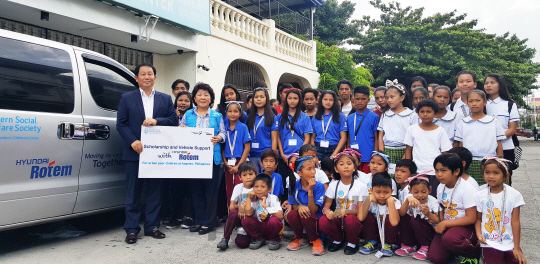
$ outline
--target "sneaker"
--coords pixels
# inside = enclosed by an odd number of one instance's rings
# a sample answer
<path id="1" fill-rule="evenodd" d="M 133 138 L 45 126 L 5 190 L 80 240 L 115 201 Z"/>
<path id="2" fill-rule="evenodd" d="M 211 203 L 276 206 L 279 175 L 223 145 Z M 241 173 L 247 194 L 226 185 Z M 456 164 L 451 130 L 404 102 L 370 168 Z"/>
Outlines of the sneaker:
<path id="1" fill-rule="evenodd" d="M 367 255 L 375 252 L 377 248 L 377 242 L 372 240 L 368 241 L 367 242 L 363 247 L 362 246 L 359 250 L 360 253 L 365 254 Z"/>
<path id="2" fill-rule="evenodd" d="M 194 224 L 194 220 L 192 218 L 185 216 L 182 220 L 181 229 L 188 229 Z"/>
<path id="3" fill-rule="evenodd" d="M 461 262 L 461 264 L 479 264 L 479 259 L 475 258 L 464 258 Z"/>
<path id="4" fill-rule="evenodd" d="M 321 239 L 318 239 L 312 242 L 313 245 L 312 250 L 312 255 L 316 256 L 320 256 L 325 254 L 323 243 Z"/>
<path id="5" fill-rule="evenodd" d="M 347 245 L 344 250 L 344 254 L 347 255 L 352 255 L 356 254 L 357 251 L 356 248 L 354 248 L 350 246 Z"/>
<path id="6" fill-rule="evenodd" d="M 409 256 L 407 255 L 411 254 L 415 253 L 416 249 L 415 247 L 410 247 L 403 244 L 402 243 L 402 247 L 399 249 L 398 249 L 395 251 L 396 255 L 401 256 Z"/>
<path id="7" fill-rule="evenodd" d="M 383 249 L 382 247 L 381 251 L 383 254 L 383 256 L 387 256 L 389 257 L 393 256 L 392 245 L 390 244 L 384 244 Z"/>
<path id="8" fill-rule="evenodd" d="M 263 239 L 259 240 L 254 240 L 250 243 L 249 248 L 253 250 L 259 249 L 260 248 L 265 244 L 265 240 Z"/>
<path id="9" fill-rule="evenodd" d="M 228 249 L 228 243 L 229 241 L 227 239 L 223 238 L 222 239 L 217 245 L 217 249 L 218 248 L 222 250 L 224 250 Z"/>
<path id="10" fill-rule="evenodd" d="M 174 229 L 180 227 L 182 223 L 182 220 L 180 219 L 173 219 L 175 220 L 170 220 L 168 224 L 166 224 L 166 228 L 169 229 Z"/>
<path id="11" fill-rule="evenodd" d="M 287 249 L 291 251 L 295 251 L 308 246 L 309 245 L 307 241 L 304 239 L 296 239 L 290 243 L 287 247 Z"/>
<path id="12" fill-rule="evenodd" d="M 338 251 L 342 248 L 343 242 L 342 242 L 338 244 L 331 242 L 328 246 L 327 248 L 329 252 L 334 252 Z"/>
<path id="13" fill-rule="evenodd" d="M 429 248 L 428 246 L 421 246 L 419 250 L 415 253 L 414 253 L 412 257 L 418 260 L 427 260 L 427 255 Z M 397 254 L 397 251 L 396 252 Z"/>
<path id="14" fill-rule="evenodd" d="M 278 241 L 269 241 L 268 246 L 269 250 L 273 250 L 272 251 L 280 249 L 281 245 L 282 244 Z"/>

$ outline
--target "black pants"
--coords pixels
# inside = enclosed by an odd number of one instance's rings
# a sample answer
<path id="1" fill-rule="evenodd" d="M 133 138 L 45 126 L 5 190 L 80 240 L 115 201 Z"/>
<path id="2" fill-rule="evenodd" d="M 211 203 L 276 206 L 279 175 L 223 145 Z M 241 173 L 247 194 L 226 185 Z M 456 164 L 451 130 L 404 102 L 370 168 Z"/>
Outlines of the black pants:
<path id="1" fill-rule="evenodd" d="M 284 161 L 280 158 L 278 162 L 278 173 L 282 176 L 282 180 L 284 193 L 282 197 L 280 197 L 282 202 L 283 201 L 288 200 L 288 189 L 286 188 L 287 182 L 287 177 L 289 177 L 290 168 L 288 166 L 288 161 Z M 293 181 L 295 179 L 294 177 Z"/>
<path id="2" fill-rule="evenodd" d="M 503 150 L 503 155 L 504 159 L 510 160 L 513 163 L 515 163 L 515 151 L 514 149 L 510 149 L 508 150 Z M 509 171 L 508 171 L 510 175 L 509 176 L 509 185 L 513 184 L 512 183 L 513 165 L 513 164 L 510 166 L 509 167 Z"/>
<path id="3" fill-rule="evenodd" d="M 221 182 L 222 175 L 220 172 L 223 165 L 217 165 L 213 165 L 212 179 L 192 179 L 190 184 L 192 193 L 193 202 L 195 209 L 194 215 L 197 224 L 211 228 L 215 227 L 217 223 L 216 222 L 218 195 L 219 186 Z"/>

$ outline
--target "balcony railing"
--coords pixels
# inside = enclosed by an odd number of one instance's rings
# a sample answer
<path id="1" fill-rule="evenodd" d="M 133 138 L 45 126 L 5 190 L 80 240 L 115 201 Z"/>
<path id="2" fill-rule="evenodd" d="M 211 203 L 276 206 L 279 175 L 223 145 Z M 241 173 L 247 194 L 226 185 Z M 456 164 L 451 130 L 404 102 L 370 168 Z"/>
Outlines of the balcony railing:
<path id="1" fill-rule="evenodd" d="M 272 55 L 276 52 L 278 56 L 286 56 L 298 60 L 300 63 L 315 67 L 316 63 L 316 46 L 314 41 L 304 41 L 285 32 L 275 27 L 275 21 L 270 19 L 260 20 L 253 17 L 219 0 L 210 0 L 211 8 L 210 15 L 212 31 L 212 35 L 217 36 L 223 36 L 227 38 L 238 38 L 265 49 Z"/>

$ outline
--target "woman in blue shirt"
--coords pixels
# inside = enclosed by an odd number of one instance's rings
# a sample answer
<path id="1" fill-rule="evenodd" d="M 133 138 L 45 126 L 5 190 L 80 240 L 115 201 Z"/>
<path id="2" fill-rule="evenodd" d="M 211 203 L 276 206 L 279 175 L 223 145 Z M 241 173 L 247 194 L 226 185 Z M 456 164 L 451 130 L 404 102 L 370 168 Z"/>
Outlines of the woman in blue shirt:
<path id="1" fill-rule="evenodd" d="M 251 143 L 251 149 L 249 155 L 249 159 L 258 167 L 258 173 L 263 173 L 264 169 L 261 165 L 260 158 L 263 151 L 267 149 L 271 149 L 277 151 L 278 131 L 277 123 L 275 121 L 275 116 L 269 101 L 270 100 L 268 90 L 270 89 L 263 87 L 256 87 L 253 92 L 253 102 L 246 123 L 252 140 Z"/>
<path id="2" fill-rule="evenodd" d="M 313 132 L 310 120 L 307 114 L 301 111 L 302 99 L 301 90 L 296 88 L 290 88 L 283 91 L 286 93 L 286 94 L 283 112 L 277 116 L 278 128 L 280 139 L 278 142 L 279 153 L 281 158 L 279 162 L 278 170 L 281 175 L 287 175 L 288 171 L 287 158 L 290 154 L 298 152 L 302 145 L 310 143 L 310 134 Z"/>
<path id="3" fill-rule="evenodd" d="M 212 179 L 191 179 L 192 200 L 195 210 L 195 216 L 196 224 L 190 228 L 190 232 L 197 232 L 202 235 L 206 234 L 213 230 L 216 226 L 217 212 L 217 204 L 219 185 L 222 178 L 221 168 L 222 156 L 220 143 L 224 143 L 226 138 L 224 122 L 221 114 L 211 109 L 210 106 L 214 103 L 215 97 L 213 90 L 208 84 L 203 83 L 199 83 L 194 87 L 193 94 L 195 107 L 191 110 L 188 110 L 180 122 L 180 126 L 185 127 L 214 128 L 214 136 L 210 139 L 214 145 L 214 161 L 212 173 Z"/>
<path id="4" fill-rule="evenodd" d="M 345 148 L 347 140 L 347 119 L 345 115 L 341 113 L 340 108 L 337 102 L 337 95 L 332 91 L 323 91 L 320 97 L 317 111 L 314 118 L 311 121 L 314 135 L 312 137 L 312 143 L 316 146 L 318 159 L 321 160 L 325 157 L 330 157 L 335 155 Z"/>

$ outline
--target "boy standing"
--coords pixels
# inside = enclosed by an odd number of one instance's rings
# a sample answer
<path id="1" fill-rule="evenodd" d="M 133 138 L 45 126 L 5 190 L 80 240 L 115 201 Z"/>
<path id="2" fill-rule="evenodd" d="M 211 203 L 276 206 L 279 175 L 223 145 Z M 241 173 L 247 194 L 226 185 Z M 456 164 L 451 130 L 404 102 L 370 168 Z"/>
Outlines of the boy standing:
<path id="1" fill-rule="evenodd" d="M 408 128 L 405 137 L 404 142 L 407 146 L 405 152 L 405 159 L 412 159 L 416 164 L 419 172 L 434 170 L 433 166 L 433 162 L 438 155 L 452 148 L 449 138 L 445 130 L 433 123 L 434 118 L 439 109 L 435 100 L 431 99 L 425 99 L 419 103 L 416 109 L 418 115 L 421 120 L 421 123 L 412 125 Z M 428 176 L 430 184 L 432 187 L 431 195 L 436 197 L 436 192 L 439 182 L 436 178 L 434 172 L 431 172 Z"/>
<path id="2" fill-rule="evenodd" d="M 369 102 L 370 88 L 364 85 L 355 87 L 353 95 L 353 99 L 355 104 L 356 112 L 348 117 L 347 124 L 349 131 L 349 140 L 351 148 L 359 151 L 362 156 L 359 170 L 365 173 L 370 173 L 369 164 L 372 152 L 377 149 L 377 129 L 379 122 L 379 116 L 368 109 L 367 106 Z"/>
<path id="3" fill-rule="evenodd" d="M 466 173 L 473 160 L 473 156 L 472 154 L 467 148 L 463 147 L 455 147 L 451 149 L 446 153 L 454 153 L 458 155 L 462 161 L 464 170 L 461 176 L 462 179 L 466 181 L 473 186 L 476 190 L 480 190 L 479 184 L 477 182 L 474 178 L 470 176 Z"/>

